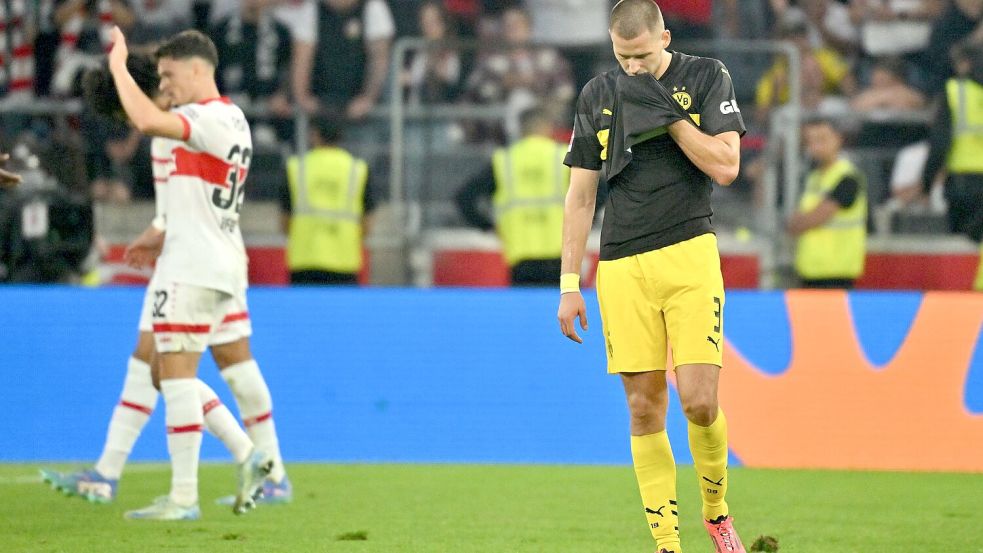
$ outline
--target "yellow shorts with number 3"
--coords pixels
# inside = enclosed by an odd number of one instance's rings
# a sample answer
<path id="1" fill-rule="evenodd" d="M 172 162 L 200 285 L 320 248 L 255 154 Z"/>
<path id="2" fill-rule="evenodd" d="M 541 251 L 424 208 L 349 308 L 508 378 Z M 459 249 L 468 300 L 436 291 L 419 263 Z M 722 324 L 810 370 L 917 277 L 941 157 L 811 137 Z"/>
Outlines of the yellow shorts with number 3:
<path id="1" fill-rule="evenodd" d="M 596 283 L 607 353 L 608 373 L 641 372 L 666 369 L 667 356 L 670 345 L 675 367 L 687 364 L 705 364 L 722 365 L 724 292 L 716 236 L 709 233 L 673 245 L 636 255 L 599 263 Z"/>

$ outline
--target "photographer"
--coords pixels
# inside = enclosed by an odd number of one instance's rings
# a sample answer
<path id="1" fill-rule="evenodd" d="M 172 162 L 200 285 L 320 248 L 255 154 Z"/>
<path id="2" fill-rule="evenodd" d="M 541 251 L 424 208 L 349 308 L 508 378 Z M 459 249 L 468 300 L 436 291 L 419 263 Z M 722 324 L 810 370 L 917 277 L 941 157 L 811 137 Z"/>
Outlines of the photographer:
<path id="1" fill-rule="evenodd" d="M 19 283 L 69 283 L 77 281 L 93 240 L 93 216 L 91 204 L 71 193 L 73 167 L 82 168 L 78 152 L 68 142 L 56 140 L 40 155 L 29 140 L 23 140 L 12 149 L 12 166 L 21 178 L 20 185 L 4 195 L 0 208 L 0 282 Z M 51 173 L 45 168 L 53 168 Z"/>

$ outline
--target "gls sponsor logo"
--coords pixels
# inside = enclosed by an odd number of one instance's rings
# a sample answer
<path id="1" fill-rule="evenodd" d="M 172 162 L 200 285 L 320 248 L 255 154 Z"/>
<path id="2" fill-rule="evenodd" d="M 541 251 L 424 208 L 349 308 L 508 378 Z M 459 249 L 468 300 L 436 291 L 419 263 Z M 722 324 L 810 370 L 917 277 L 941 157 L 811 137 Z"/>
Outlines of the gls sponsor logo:
<path id="1" fill-rule="evenodd" d="M 730 100 L 720 103 L 720 112 L 723 114 L 740 113 L 740 110 L 737 104 L 736 100 Z"/>

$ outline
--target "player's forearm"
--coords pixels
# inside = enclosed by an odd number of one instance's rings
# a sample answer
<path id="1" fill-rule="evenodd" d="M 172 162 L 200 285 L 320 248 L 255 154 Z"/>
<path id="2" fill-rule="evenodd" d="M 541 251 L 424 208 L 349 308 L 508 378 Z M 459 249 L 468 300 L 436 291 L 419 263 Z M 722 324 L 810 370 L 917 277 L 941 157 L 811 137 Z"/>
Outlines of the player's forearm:
<path id="1" fill-rule="evenodd" d="M 739 140 L 734 144 L 730 143 L 719 137 L 705 134 L 688 121 L 682 120 L 669 125 L 669 133 L 679 146 L 690 161 L 716 182 L 725 186 L 731 184 L 738 176 L 740 159 L 739 148 Z"/>
<path id="2" fill-rule="evenodd" d="M 573 168 L 571 176 L 571 185 L 566 197 L 564 208 L 563 235 L 561 261 L 561 274 L 572 273 L 579 273 L 586 248 L 586 244 L 595 210 L 597 183 L 599 172 Z"/>

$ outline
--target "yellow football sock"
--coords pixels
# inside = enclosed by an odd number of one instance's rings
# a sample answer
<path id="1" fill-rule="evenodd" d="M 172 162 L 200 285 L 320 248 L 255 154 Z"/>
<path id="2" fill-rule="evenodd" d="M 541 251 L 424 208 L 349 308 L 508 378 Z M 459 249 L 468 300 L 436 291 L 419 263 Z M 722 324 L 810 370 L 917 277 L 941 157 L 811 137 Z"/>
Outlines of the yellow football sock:
<path id="1" fill-rule="evenodd" d="M 973 288 L 977 291 L 983 291 L 983 247 L 981 247 L 980 254 L 980 261 L 977 273 L 975 279 Z"/>
<path id="2" fill-rule="evenodd" d="M 708 427 L 699 426 L 691 422 L 687 423 L 690 448 L 699 482 L 703 506 L 703 517 L 707 520 L 714 520 L 719 517 L 728 515 L 728 508 L 725 498 L 728 484 L 727 479 L 727 459 L 728 455 L 727 436 L 727 424 L 722 410 L 718 410 L 717 419 Z"/>
<path id="3" fill-rule="evenodd" d="M 676 469 L 668 437 L 665 430 L 657 433 L 641 436 L 631 436 L 631 447 L 634 467 L 647 519 L 651 532 L 657 543 L 657 548 L 677 553 L 681 553 L 678 525 L 678 512 L 676 500 Z"/>

